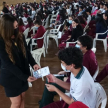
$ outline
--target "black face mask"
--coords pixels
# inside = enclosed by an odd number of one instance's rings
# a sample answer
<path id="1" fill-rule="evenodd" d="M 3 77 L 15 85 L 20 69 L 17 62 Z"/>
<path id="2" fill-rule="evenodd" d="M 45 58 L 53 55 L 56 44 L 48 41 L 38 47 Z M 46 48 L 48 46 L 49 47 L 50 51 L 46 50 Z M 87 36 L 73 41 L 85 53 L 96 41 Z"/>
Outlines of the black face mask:
<path id="1" fill-rule="evenodd" d="M 17 28 L 15 29 L 14 30 L 14 36 L 16 37 L 18 35 L 19 31 L 19 29 Z"/>

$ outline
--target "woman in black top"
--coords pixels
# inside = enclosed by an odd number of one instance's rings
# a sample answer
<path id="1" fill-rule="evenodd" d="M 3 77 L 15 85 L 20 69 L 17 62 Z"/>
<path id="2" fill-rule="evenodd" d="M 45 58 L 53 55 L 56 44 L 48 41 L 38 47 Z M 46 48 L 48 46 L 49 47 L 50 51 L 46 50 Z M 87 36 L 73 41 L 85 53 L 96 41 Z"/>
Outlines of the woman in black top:
<path id="1" fill-rule="evenodd" d="M 3 13 L 9 13 L 9 10 L 8 10 L 6 2 L 3 2 L 3 11 L 2 9 Z"/>
<path id="2" fill-rule="evenodd" d="M 6 96 L 10 98 L 12 105 L 11 103 L 11 108 L 24 108 L 24 98 L 25 92 L 28 88 L 28 82 L 31 82 L 37 80 L 33 77 L 31 77 L 29 68 L 29 64 L 36 70 L 40 68 L 36 63 L 28 49 L 26 44 L 25 39 L 18 30 L 18 24 L 16 20 L 12 15 L 6 14 L 0 19 L 0 53 L 1 67 L 0 80 L 0 84 L 4 87 L 6 95 Z"/>
<path id="3" fill-rule="evenodd" d="M 73 28 L 71 36 L 66 42 L 68 42 L 77 41 L 78 37 L 81 37 L 79 36 L 83 35 L 83 29 L 81 25 L 80 24 L 78 19 L 74 19 L 72 23 L 72 28 Z"/>

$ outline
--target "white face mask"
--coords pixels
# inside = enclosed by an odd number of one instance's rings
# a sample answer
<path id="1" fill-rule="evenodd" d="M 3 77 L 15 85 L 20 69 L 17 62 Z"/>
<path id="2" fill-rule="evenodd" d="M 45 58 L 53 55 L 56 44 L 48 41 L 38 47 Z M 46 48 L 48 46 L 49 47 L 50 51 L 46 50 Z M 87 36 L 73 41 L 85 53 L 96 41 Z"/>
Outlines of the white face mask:
<path id="1" fill-rule="evenodd" d="M 36 13 L 34 12 L 36 11 L 32 11 L 32 14 Z"/>
<path id="2" fill-rule="evenodd" d="M 66 72 L 70 72 L 70 70 L 67 70 L 65 66 L 62 65 L 62 62 L 61 64 L 61 68 Z"/>
<path id="3" fill-rule="evenodd" d="M 80 45 L 76 44 L 75 46 L 76 48 L 80 48 Z"/>

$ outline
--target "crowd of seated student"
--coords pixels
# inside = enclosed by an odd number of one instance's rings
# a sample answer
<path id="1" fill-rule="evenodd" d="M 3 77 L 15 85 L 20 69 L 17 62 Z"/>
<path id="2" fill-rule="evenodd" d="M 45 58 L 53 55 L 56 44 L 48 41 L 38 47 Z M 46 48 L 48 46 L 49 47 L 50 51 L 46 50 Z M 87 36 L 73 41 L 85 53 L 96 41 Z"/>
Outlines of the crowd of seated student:
<path id="1" fill-rule="evenodd" d="M 94 75 L 96 71 L 98 66 L 97 62 L 96 57 L 92 50 L 91 51 L 93 44 L 93 39 L 89 36 L 81 36 L 80 38 L 79 36 L 77 43 L 75 47 L 80 48 L 83 54 L 83 66 L 84 66 L 88 69 L 91 76 L 93 77 L 93 75 Z M 55 91 L 54 93 L 48 91 L 46 87 L 45 86 L 42 98 L 40 102 L 40 108 L 49 104 L 53 102 L 54 95 L 56 95 Z M 61 64 L 61 67 L 64 71 L 59 72 L 58 74 L 66 74 L 70 72 L 68 70 L 66 73 L 66 70 Z M 63 93 L 64 92 L 66 91 L 61 87 L 56 84 L 53 83 L 53 85 L 60 89 Z M 68 78 L 66 82 L 70 82 L 70 74 L 68 74 Z M 64 77 L 56 77 L 58 78 L 62 80 L 63 80 Z M 47 80 L 46 83 L 48 83 Z"/>
<path id="2" fill-rule="evenodd" d="M 30 31 L 27 38 L 31 38 L 28 46 L 29 50 L 31 45 L 32 39 L 36 39 L 42 37 L 46 31 L 44 27 L 42 25 L 42 21 L 46 19 L 50 13 L 51 14 L 53 10 L 57 13 L 59 11 L 57 18 L 55 22 L 51 22 L 51 26 L 53 27 L 58 24 L 63 24 L 63 23 L 68 17 L 68 21 L 64 27 L 64 32 L 61 38 L 61 42 L 59 45 L 59 49 L 62 49 L 66 47 L 66 42 L 73 42 L 77 41 L 77 45 L 74 45 L 77 49 L 71 48 L 63 49 L 65 50 L 59 52 L 58 56 L 61 61 L 62 61 L 61 66 L 64 71 L 58 74 L 67 74 L 66 69 L 69 69 L 71 72 L 75 70 L 75 71 L 82 70 L 82 64 L 78 68 L 74 68 L 79 64 L 76 64 L 78 59 L 74 59 L 76 60 L 76 62 L 70 60 L 74 58 L 70 57 L 70 54 L 76 56 L 74 57 L 78 57 L 81 61 L 78 62 L 82 63 L 86 68 L 85 69 L 87 73 L 91 73 L 86 75 L 88 76 L 90 81 L 88 85 L 92 85 L 94 89 L 93 82 L 91 79 L 95 73 L 97 69 L 98 65 L 95 55 L 91 49 L 92 49 L 93 43 L 93 39 L 91 38 L 95 38 L 95 34 L 98 33 L 102 33 L 106 31 L 107 30 L 108 22 L 108 4 L 103 4 L 102 2 L 98 2 L 94 3 L 90 1 L 88 2 L 81 1 L 72 3 L 66 2 L 68 3 L 62 2 L 54 1 L 55 4 L 52 3 L 40 2 L 40 4 L 36 3 L 24 3 L 20 4 L 20 3 L 14 6 L 13 7 L 12 5 L 10 10 L 8 10 L 7 5 L 4 1 L 3 13 L 10 13 L 17 17 L 18 20 L 19 30 L 22 34 L 25 30 L 25 29 L 29 28 L 31 29 L 34 25 L 36 30 L 36 34 L 32 35 L 34 31 Z M 57 78 L 58 82 L 52 82 L 54 86 L 49 85 L 46 85 L 44 91 L 42 98 L 40 102 L 40 108 L 44 107 L 47 108 L 55 108 L 55 104 L 58 105 L 58 108 L 62 108 L 60 107 L 64 105 L 63 104 L 67 105 L 63 108 L 68 108 L 69 104 L 75 101 L 74 98 L 79 101 L 81 101 L 89 107 L 90 105 L 89 105 L 85 102 L 82 100 L 83 96 L 87 97 L 87 93 L 81 97 L 77 97 L 75 94 L 75 97 L 70 99 L 71 98 L 67 98 L 63 93 L 61 96 L 61 91 L 64 93 L 66 88 L 67 89 L 69 90 L 69 85 L 68 88 L 65 87 L 59 83 L 60 82 L 63 84 L 71 83 L 70 77 L 70 73 L 66 82 L 62 82 L 63 78 L 64 77 L 60 77 L 58 78 L 62 80 L 58 80 Z M 107 64 L 97 77 L 96 80 L 98 82 L 102 81 L 108 74 L 108 64 Z M 64 101 L 59 102 L 51 104 L 53 101 L 54 95 L 58 93 L 60 95 Z M 89 25 L 89 29 L 87 33 L 88 34 L 91 36 L 82 36 L 83 34 L 83 29 L 84 29 L 86 25 Z M 43 45 L 43 39 L 41 39 L 36 41 L 38 45 L 38 48 L 41 48 Z M 24 25 L 23 19 L 18 17 L 26 17 L 27 19 L 27 25 Z M 103 38 L 102 39 L 107 37 L 107 33 L 103 35 L 99 35 L 98 39 L 99 38 Z M 94 107 L 92 100 L 89 100 L 90 104 L 93 105 L 93 107 L 89 108 L 94 108 Z M 75 62 L 75 66 L 73 66 L 73 70 L 70 69 L 71 67 Z M 50 77 L 53 78 L 57 79 L 53 76 L 49 76 L 48 78 L 50 81 Z M 52 88 L 51 87 L 55 88 L 54 85 L 55 87 L 59 89 L 52 90 Z M 95 96 L 94 94 L 91 89 L 91 93 Z M 86 88 L 82 89 L 86 92 Z M 77 50 L 79 48 L 81 51 Z M 74 51 L 76 55 L 73 54 Z M 51 91 L 56 91 L 54 92 L 49 92 Z M 76 54 L 79 52 L 79 55 Z M 82 56 L 81 56 L 83 53 L 83 59 Z M 82 84 L 86 84 L 84 83 L 82 82 Z M 76 91 L 79 89 L 78 87 Z M 87 67 L 88 71 L 86 69 Z M 68 58 L 63 58 L 66 57 Z M 72 63 L 67 63 L 70 62 Z"/>

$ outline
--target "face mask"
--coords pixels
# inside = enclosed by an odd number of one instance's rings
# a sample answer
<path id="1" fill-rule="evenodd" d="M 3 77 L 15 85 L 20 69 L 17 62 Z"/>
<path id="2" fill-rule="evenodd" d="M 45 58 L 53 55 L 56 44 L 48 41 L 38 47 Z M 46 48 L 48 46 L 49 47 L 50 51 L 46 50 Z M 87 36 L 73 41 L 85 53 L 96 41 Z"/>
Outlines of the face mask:
<path id="1" fill-rule="evenodd" d="M 35 27 L 36 30 L 38 30 L 38 27 Z"/>
<path id="2" fill-rule="evenodd" d="M 28 13 L 30 10 L 31 9 L 27 9 Z"/>
<path id="3" fill-rule="evenodd" d="M 2 16 L 3 14 L 3 12 L 1 11 Z"/>
<path id="4" fill-rule="evenodd" d="M 36 13 L 34 12 L 36 11 L 32 11 L 32 14 Z"/>
<path id="5" fill-rule="evenodd" d="M 75 46 L 76 48 L 80 48 L 80 47 L 77 43 Z"/>
<path id="6" fill-rule="evenodd" d="M 69 24 L 72 24 L 72 20 L 69 20 Z"/>
<path id="7" fill-rule="evenodd" d="M 62 62 L 61 64 L 61 68 L 66 72 L 70 72 L 70 70 L 67 70 L 65 66 L 62 65 Z"/>
<path id="8" fill-rule="evenodd" d="M 14 30 L 14 36 L 16 37 L 18 35 L 19 31 L 19 29 L 17 28 L 15 29 Z"/>
<path id="9" fill-rule="evenodd" d="M 77 27 L 72 27 L 75 29 Z"/>

